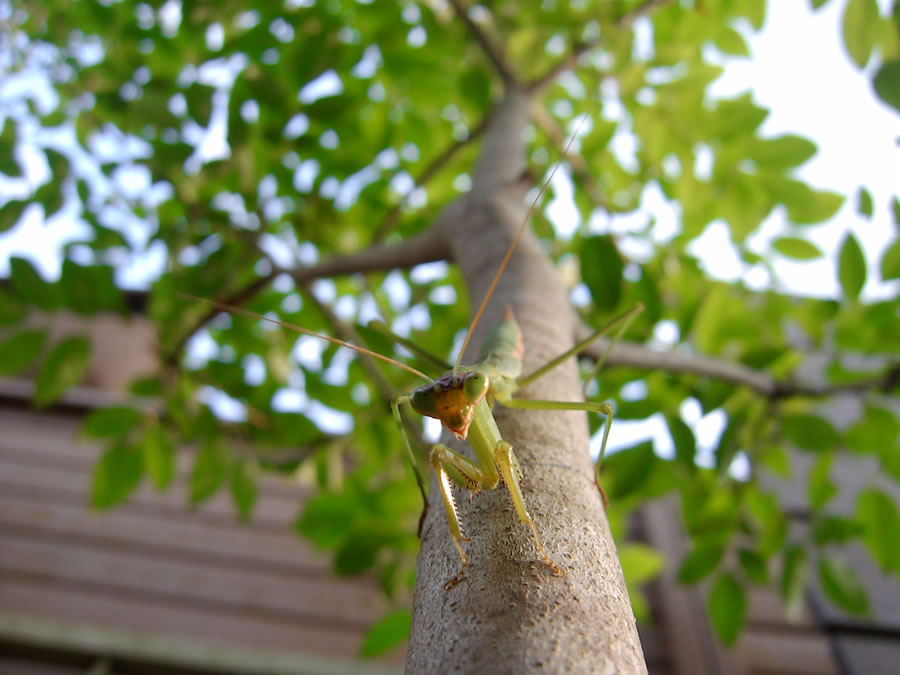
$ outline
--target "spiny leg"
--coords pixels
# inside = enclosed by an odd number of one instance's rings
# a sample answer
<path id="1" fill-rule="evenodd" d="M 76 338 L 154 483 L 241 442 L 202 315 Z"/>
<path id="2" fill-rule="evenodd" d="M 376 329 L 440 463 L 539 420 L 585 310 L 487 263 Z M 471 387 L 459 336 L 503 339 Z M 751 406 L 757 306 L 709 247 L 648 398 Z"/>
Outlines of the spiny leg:
<path id="1" fill-rule="evenodd" d="M 600 492 L 604 504 L 604 508 L 608 508 L 608 499 L 600 481 L 600 470 L 608 439 L 614 414 L 614 406 L 609 402 L 602 403 L 587 401 L 574 402 L 539 400 L 520 399 L 509 399 L 501 402 L 505 407 L 523 409 L 552 410 L 580 410 L 602 414 L 606 417 L 600 452 L 595 465 L 595 483 Z"/>
<path id="2" fill-rule="evenodd" d="M 500 440 L 494 450 L 494 457 L 504 482 L 507 487 L 520 520 L 531 528 L 536 546 L 543 559 L 544 564 L 548 566 L 555 576 L 564 576 L 565 572 L 554 562 L 547 555 L 542 544 L 533 520 L 527 511 L 519 483 L 522 473 L 517 459 L 509 442 Z"/>
<path id="3" fill-rule="evenodd" d="M 467 559 L 460 541 L 468 541 L 463 532 L 452 491 L 451 481 L 466 489 L 477 491 L 483 488 L 492 489 L 496 484 L 486 485 L 483 470 L 470 460 L 442 444 L 435 444 L 432 448 L 429 458 L 436 475 L 448 521 L 451 538 L 461 557 L 461 568 L 458 574 L 444 584 L 444 589 L 449 590 L 463 579 L 467 565 Z"/>

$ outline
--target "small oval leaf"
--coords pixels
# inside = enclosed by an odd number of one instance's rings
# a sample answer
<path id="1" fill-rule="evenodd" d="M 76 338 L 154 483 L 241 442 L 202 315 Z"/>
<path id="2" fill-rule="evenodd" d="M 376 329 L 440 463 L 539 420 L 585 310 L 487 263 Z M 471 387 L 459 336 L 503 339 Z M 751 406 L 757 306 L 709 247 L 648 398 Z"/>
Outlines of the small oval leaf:
<path id="1" fill-rule="evenodd" d="M 56 345 L 44 363 L 36 381 L 34 400 L 37 406 L 47 406 L 59 399 L 68 388 L 80 381 L 88 365 L 90 353 L 90 343 L 87 339 L 78 337 L 71 337 L 65 339 Z"/>
<path id="2" fill-rule="evenodd" d="M 857 299 L 865 283 L 867 271 L 865 258 L 861 247 L 855 236 L 848 232 L 841 247 L 839 258 L 838 276 L 845 295 L 850 299 Z"/>
<path id="3" fill-rule="evenodd" d="M 785 257 L 801 260 L 810 260 L 822 257 L 823 253 L 819 247 L 807 240 L 795 237 L 781 237 L 773 241 L 773 248 Z"/>
<path id="4" fill-rule="evenodd" d="M 716 580 L 710 590 L 708 603 L 711 621 L 724 645 L 732 645 L 736 640 L 744 624 L 746 612 L 746 601 L 744 589 L 738 581 L 730 574 L 724 574 Z"/>

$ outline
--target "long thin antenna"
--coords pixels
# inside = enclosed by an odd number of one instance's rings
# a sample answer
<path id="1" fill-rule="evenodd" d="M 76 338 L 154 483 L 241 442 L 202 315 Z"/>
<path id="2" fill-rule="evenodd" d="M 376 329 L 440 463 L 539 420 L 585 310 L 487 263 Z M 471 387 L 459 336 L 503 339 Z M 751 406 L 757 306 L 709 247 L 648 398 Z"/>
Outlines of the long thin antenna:
<path id="1" fill-rule="evenodd" d="M 339 345 L 380 360 L 407 371 L 429 382 L 433 381 L 430 377 L 418 370 L 401 362 L 358 345 L 324 334 L 313 331 L 292 323 L 259 314 L 246 309 L 229 305 L 213 300 L 196 296 L 179 291 L 178 295 L 187 299 L 204 303 L 220 309 L 228 313 L 241 315 L 267 322 Z"/>
<path id="2" fill-rule="evenodd" d="M 466 335 L 456 361 L 457 368 L 461 363 L 463 356 L 478 323 L 488 303 L 494 292 L 495 288 L 503 274 L 523 234 L 533 212 L 562 162 L 560 159 L 554 166 L 549 176 L 540 189 L 537 195 L 531 204 L 516 235 L 506 253 L 495 275 L 481 304 L 474 317 Z M 588 115 L 584 115 L 579 122 L 563 151 L 563 157 L 567 155 Z"/>

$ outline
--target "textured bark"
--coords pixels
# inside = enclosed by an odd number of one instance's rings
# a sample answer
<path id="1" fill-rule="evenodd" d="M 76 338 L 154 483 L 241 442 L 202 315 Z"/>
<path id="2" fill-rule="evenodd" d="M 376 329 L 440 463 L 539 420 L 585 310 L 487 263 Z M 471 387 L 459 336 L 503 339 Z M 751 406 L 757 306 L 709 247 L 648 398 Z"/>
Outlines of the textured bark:
<path id="1" fill-rule="evenodd" d="M 556 578 L 541 562 L 529 529 L 517 519 L 505 487 L 459 501 L 470 561 L 466 579 L 447 592 L 441 586 L 458 571 L 459 559 L 450 539 L 434 478 L 417 570 L 413 623 L 407 665 L 408 673 L 518 673 L 539 670 L 570 673 L 643 673 L 646 669 L 627 592 L 599 493 L 593 483 L 586 414 L 578 412 L 514 411 L 497 406 L 494 413 L 503 434 L 513 445 L 524 470 L 523 494 L 548 554 L 567 574 Z M 482 299 L 498 266 L 527 211 L 520 186 L 515 184 L 523 166 L 521 132 L 527 120 L 528 97 L 514 94 L 501 103 L 487 132 L 483 154 L 474 175 L 472 192 L 446 210 L 439 222 L 455 260 L 462 270 L 474 306 Z M 568 298 L 554 267 L 527 231 L 503 275 L 467 352 L 466 362 L 476 358 L 478 346 L 508 304 L 512 306 L 524 332 L 526 374 L 573 344 L 575 321 Z M 580 401 L 580 384 L 573 359 L 519 393 L 522 397 Z M 467 443 L 447 443 L 471 456 Z"/>

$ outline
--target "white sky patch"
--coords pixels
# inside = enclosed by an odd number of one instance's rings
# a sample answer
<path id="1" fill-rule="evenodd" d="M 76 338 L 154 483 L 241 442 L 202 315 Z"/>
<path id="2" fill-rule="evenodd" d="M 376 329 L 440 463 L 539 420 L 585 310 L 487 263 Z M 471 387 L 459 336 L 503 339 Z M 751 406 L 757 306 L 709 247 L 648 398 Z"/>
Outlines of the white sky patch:
<path id="1" fill-rule="evenodd" d="M 329 70 L 324 73 L 304 86 L 298 94 L 298 99 L 301 103 L 310 104 L 322 98 L 338 95 L 343 92 L 343 85 L 341 80 L 335 70 Z"/>
<path id="2" fill-rule="evenodd" d="M 227 421 L 236 422 L 242 422 L 247 420 L 247 413 L 246 406 L 241 402 L 233 398 L 224 392 L 211 386 L 204 386 L 199 389 L 197 393 L 197 399 L 211 408 L 215 415 L 219 418 Z"/>
<path id="3" fill-rule="evenodd" d="M 730 228 L 724 222 L 717 220 L 708 225 L 701 236 L 692 241 L 687 248 L 687 252 L 699 259 L 704 270 L 712 277 L 732 282 L 740 279 L 743 269 L 743 264 L 735 247 L 731 241 L 730 234 Z"/>
<path id="4" fill-rule="evenodd" d="M 410 278 L 413 283 L 423 285 L 445 278 L 449 272 L 449 264 L 444 261 L 437 261 L 435 262 L 420 264 L 413 267 L 410 271 Z"/>
<path id="5" fill-rule="evenodd" d="M 271 402 L 272 409 L 279 412 L 291 412 L 300 413 L 306 410 L 309 399 L 305 392 L 288 387 L 282 387 L 275 392 L 272 397 Z"/>

